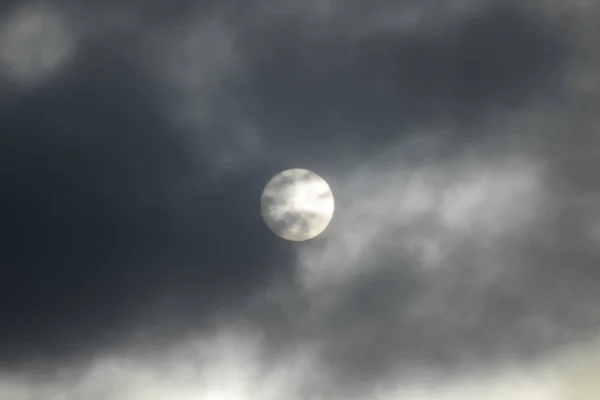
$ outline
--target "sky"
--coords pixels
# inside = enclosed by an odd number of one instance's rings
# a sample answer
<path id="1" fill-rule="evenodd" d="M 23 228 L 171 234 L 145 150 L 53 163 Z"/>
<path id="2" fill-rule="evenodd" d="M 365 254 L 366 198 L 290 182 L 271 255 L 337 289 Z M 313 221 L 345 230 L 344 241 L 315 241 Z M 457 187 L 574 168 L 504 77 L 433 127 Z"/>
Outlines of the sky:
<path id="1" fill-rule="evenodd" d="M 600 6 L 593 1 L 403 0 L 255 0 L 251 1 L 129 0 L 95 2 L 74 0 L 12 1 L 0 5 L 0 156 L 2 249 L 0 253 L 0 400 L 435 400 L 475 399 L 586 400 L 600 398 L 600 299 L 600 79 Z M 334 219 L 321 237 L 305 242 L 287 242 L 271 233 L 260 217 L 260 194 L 271 177 L 287 168 L 308 168 L 328 181 L 336 200 Z"/>

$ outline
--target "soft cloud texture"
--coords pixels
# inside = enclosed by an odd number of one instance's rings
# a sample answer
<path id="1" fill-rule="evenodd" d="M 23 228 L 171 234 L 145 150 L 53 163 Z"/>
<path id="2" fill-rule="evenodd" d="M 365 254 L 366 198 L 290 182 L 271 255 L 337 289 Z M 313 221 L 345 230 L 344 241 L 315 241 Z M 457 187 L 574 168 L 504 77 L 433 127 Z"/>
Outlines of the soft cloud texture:
<path id="1" fill-rule="evenodd" d="M 599 8 L 591 2 L 515 4 L 459 0 L 448 2 L 340 2 L 164 3 L 108 2 L 100 6 L 68 1 L 11 8 L 1 16 L 0 35 L 3 80 L 28 83 L 26 91 L 3 94 L 0 123 L 5 128 L 0 154 L 8 242 L 1 264 L 10 266 L 0 284 L 0 316 L 8 328 L 0 331 L 0 399 L 180 400 L 361 399 L 588 399 L 600 391 L 592 382 L 598 358 L 596 339 L 600 325 L 600 184 L 598 173 Z M 329 182 L 336 196 L 336 216 L 322 237 L 306 243 L 286 243 L 271 235 L 260 219 L 260 191 L 274 173 L 292 166 L 312 169 Z M 27 32 L 35 32 L 43 47 L 40 59 L 18 41 Z"/>

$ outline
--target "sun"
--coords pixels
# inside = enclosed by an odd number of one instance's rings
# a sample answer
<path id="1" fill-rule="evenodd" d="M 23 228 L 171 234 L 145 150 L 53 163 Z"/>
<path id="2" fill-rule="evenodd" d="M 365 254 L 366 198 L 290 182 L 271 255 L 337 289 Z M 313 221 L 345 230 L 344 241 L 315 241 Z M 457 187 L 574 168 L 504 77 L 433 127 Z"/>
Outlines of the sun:
<path id="1" fill-rule="evenodd" d="M 323 178 L 311 171 L 299 168 L 282 171 L 270 180 L 264 188 L 261 198 L 261 213 L 266 224 L 270 230 L 281 238 L 292 241 L 303 241 L 315 238 L 325 231 L 333 217 L 335 206 L 333 194 L 329 185 Z"/>

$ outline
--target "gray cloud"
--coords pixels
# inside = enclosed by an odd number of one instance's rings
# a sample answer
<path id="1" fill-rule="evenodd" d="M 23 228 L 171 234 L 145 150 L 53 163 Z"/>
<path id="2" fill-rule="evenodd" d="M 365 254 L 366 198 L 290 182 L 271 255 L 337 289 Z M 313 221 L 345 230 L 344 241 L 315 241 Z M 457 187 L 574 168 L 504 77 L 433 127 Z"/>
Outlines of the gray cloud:
<path id="1" fill-rule="evenodd" d="M 11 266 L 0 284 L 2 321 L 11 321 L 0 337 L 1 360 L 8 377 L 0 385 L 0 399 L 48 395 L 53 390 L 64 399 L 211 398 L 382 398 L 466 398 L 479 395 L 518 396 L 501 388 L 519 384 L 526 399 L 573 398 L 551 383 L 570 379 L 568 368 L 560 365 L 560 351 L 581 345 L 598 333 L 599 205 L 597 161 L 598 55 L 594 39 L 599 15 L 594 5 L 537 3 L 499 6 L 493 2 L 374 2 L 370 6 L 348 3 L 263 2 L 251 6 L 177 3 L 180 11 L 158 2 L 143 10 L 137 3 L 107 3 L 56 73 L 1 104 L 2 164 L 9 251 L 0 263 Z M 266 230 L 258 212 L 261 187 L 272 174 L 290 167 L 310 168 L 328 180 L 336 196 L 336 216 L 323 237 L 312 243 L 281 243 Z M 35 374 L 40 366 L 80 370 L 75 376 L 45 380 Z M 71 5 L 65 19 L 92 13 L 85 5 Z M 513 371 L 532 378 L 543 375 L 537 384 L 518 380 Z M 228 359 L 222 369 L 207 360 Z"/>

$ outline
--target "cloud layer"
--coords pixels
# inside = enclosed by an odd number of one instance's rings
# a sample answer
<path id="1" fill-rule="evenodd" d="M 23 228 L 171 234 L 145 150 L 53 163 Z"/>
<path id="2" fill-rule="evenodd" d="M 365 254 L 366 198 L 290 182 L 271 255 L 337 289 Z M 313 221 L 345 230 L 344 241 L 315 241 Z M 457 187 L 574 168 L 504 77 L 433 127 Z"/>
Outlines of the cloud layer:
<path id="1" fill-rule="evenodd" d="M 109 2 L 94 6 L 75 2 L 15 3 L 4 9 L 0 22 L 0 126 L 4 126 L 0 154 L 7 249 L 0 262 L 8 267 L 0 283 L 0 317 L 7 329 L 0 330 L 0 399 L 155 399 L 210 400 L 304 398 L 324 399 L 463 398 L 582 399 L 599 390 L 577 371 L 594 371 L 600 315 L 600 200 L 598 158 L 599 55 L 597 45 L 600 8 L 588 2 L 508 4 L 489 1 L 415 2 L 264 2 L 251 3 Z M 328 181 L 336 197 L 335 219 L 320 238 L 304 243 L 286 243 L 273 236 L 260 219 L 260 193 L 273 174 L 291 167 L 310 168 Z"/>

